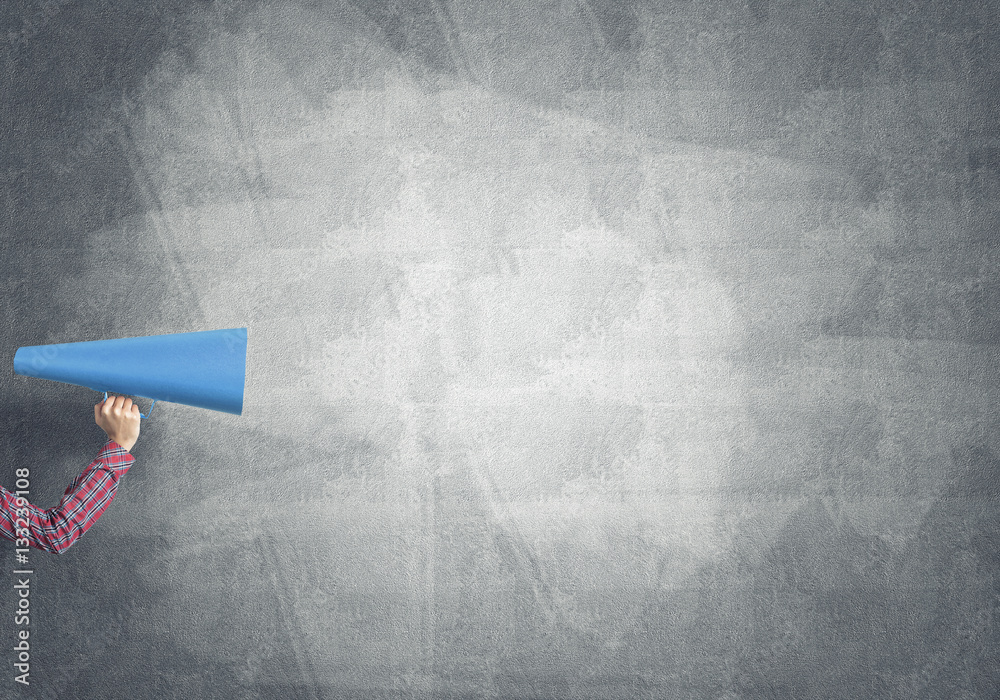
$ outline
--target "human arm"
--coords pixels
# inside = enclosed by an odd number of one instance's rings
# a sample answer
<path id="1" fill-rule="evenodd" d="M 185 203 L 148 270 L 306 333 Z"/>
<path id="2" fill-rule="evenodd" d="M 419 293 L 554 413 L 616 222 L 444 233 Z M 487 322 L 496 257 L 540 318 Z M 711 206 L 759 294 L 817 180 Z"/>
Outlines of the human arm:
<path id="1" fill-rule="evenodd" d="M 140 411 L 129 398 L 111 396 L 94 406 L 95 422 L 107 433 L 108 439 L 98 455 L 68 487 L 58 505 L 49 509 L 41 509 L 20 496 L 0 487 L 0 535 L 16 542 L 18 547 L 30 546 L 52 553 L 62 554 L 96 522 L 114 499 L 119 482 L 134 462 L 134 457 L 129 453 L 139 434 Z"/>
<path id="2" fill-rule="evenodd" d="M 94 524 L 114 499 L 119 482 L 134 462 L 134 457 L 115 441 L 109 439 L 96 457 L 68 487 L 58 505 L 49 509 L 42 509 L 0 486 L 0 535 L 8 539 L 15 540 L 18 547 L 30 546 L 51 553 L 62 554 Z"/>

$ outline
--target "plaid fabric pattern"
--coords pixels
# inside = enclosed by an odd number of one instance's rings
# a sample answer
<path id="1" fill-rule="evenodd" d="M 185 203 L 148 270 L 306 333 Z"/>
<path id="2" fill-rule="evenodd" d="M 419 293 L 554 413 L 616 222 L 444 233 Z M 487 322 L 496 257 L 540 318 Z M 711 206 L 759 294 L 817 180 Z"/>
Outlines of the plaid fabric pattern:
<path id="1" fill-rule="evenodd" d="M 25 501 L 19 508 L 16 495 L 0 486 L 0 535 L 16 542 L 19 547 L 28 545 L 50 553 L 62 554 L 94 524 L 114 499 L 119 482 L 134 462 L 134 457 L 117 443 L 109 439 L 95 458 L 69 486 L 57 506 L 45 510 Z"/>

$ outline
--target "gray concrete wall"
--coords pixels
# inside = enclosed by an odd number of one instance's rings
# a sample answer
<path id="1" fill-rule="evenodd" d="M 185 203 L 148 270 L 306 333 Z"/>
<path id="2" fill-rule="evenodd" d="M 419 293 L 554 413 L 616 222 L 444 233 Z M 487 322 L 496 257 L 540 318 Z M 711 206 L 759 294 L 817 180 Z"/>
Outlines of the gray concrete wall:
<path id="1" fill-rule="evenodd" d="M 479 2 L 451 1 L 66 2 L 4 4 L 1 173 L 3 342 L 9 367 L 17 346 L 247 326 L 250 340 L 244 416 L 158 403 L 134 450 L 137 462 L 102 521 L 62 557 L 34 554 L 31 688 L 18 688 L 6 658 L 5 698 L 994 698 L 1000 690 L 1000 510 L 998 506 L 998 196 L 1000 192 L 1000 28 L 996 3 L 904 2 Z M 34 502 L 50 506 L 103 441 L 92 419 L 93 391 L 2 373 L 2 484 L 12 488 L 17 466 L 32 465 Z M 0 648 L 13 647 L 14 624 L 1 611 Z M 15 569 L 13 545 L 0 542 L 3 561 Z M 13 611 L 14 589 L 4 585 L 0 605 Z"/>

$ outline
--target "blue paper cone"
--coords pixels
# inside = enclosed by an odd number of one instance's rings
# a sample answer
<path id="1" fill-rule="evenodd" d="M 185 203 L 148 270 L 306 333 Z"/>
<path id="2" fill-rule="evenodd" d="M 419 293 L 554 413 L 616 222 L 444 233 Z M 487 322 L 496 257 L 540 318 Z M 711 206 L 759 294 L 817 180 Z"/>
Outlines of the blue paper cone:
<path id="1" fill-rule="evenodd" d="M 20 347 L 14 355 L 14 371 L 18 374 L 88 387 L 97 391 L 161 400 L 241 415 L 244 391 L 247 342 L 247 328 L 239 328 L 119 339 Z"/>

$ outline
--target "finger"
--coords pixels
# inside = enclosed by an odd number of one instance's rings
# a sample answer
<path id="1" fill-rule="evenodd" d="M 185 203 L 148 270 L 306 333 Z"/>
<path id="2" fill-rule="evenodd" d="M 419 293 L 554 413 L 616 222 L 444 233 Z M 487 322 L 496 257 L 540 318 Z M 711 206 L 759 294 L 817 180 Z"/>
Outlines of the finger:
<path id="1" fill-rule="evenodd" d="M 133 405 L 132 399 L 126 397 L 123 404 L 123 408 L 126 413 L 130 412 Z"/>
<path id="2" fill-rule="evenodd" d="M 115 400 L 114 405 L 114 409 L 116 414 L 120 413 L 126 399 L 122 396 L 118 396 Z"/>

